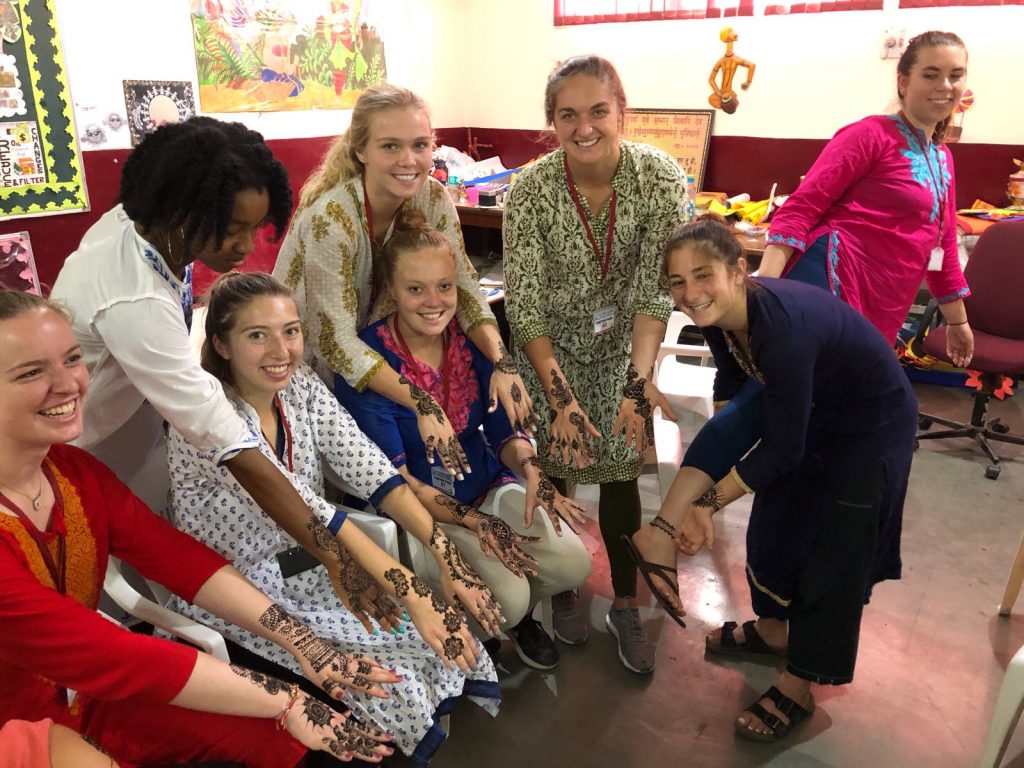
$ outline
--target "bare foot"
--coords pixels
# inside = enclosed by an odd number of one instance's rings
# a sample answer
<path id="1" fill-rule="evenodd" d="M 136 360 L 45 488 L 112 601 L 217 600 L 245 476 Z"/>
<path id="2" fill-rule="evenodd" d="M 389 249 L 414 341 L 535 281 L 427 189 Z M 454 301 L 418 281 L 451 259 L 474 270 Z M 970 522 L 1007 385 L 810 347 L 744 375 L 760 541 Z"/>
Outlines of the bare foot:
<path id="1" fill-rule="evenodd" d="M 755 622 L 755 629 L 768 646 L 784 655 L 788 645 L 788 621 L 769 618 L 758 618 Z M 723 629 L 719 628 L 710 632 L 706 637 L 708 645 L 718 648 L 722 645 L 721 637 Z M 746 635 L 742 623 L 732 631 L 736 644 L 740 646 L 744 645 L 746 641 Z"/>
<path id="2" fill-rule="evenodd" d="M 774 685 L 782 694 L 796 702 L 799 706 L 808 711 L 813 711 L 813 698 L 810 692 L 810 682 L 784 672 Z M 758 717 L 748 710 L 744 710 L 738 717 L 736 721 L 737 727 L 766 736 L 773 736 L 776 730 L 765 723 Z M 791 718 L 780 711 L 778 707 L 767 697 L 762 697 L 758 702 L 767 712 L 776 717 L 785 725 L 791 725 Z"/>
<path id="3" fill-rule="evenodd" d="M 676 568 L 678 550 L 674 540 L 664 532 L 649 525 L 645 525 L 632 536 L 632 541 L 644 559 L 650 562 L 670 568 Z M 668 583 L 655 576 L 652 580 L 658 593 L 675 608 L 676 612 L 682 615 L 684 611 L 682 603 L 678 595 L 671 588 Z"/>

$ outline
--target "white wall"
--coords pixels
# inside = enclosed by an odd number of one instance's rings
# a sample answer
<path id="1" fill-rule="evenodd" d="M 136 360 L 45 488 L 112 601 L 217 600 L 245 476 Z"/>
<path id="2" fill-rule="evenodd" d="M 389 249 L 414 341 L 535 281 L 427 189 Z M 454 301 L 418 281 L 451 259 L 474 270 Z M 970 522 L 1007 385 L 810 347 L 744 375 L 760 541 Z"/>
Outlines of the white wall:
<path id="1" fill-rule="evenodd" d="M 631 105 L 652 108 L 707 108 L 708 74 L 725 48 L 717 37 L 721 27 L 731 23 L 740 36 L 735 53 L 758 64 L 752 88 L 740 93 L 741 105 L 736 115 L 716 114 L 715 134 L 827 139 L 840 126 L 865 115 L 888 110 L 893 104 L 895 62 L 878 58 L 884 28 L 905 27 L 909 35 L 931 28 L 950 29 L 964 37 L 970 52 L 968 86 L 976 93 L 976 103 L 964 121 L 964 142 L 1021 144 L 1024 140 L 1024 102 L 1012 80 L 1020 71 L 1020 31 L 1024 26 L 1024 6 L 899 11 L 896 0 L 886 0 L 886 11 L 691 21 L 643 22 L 554 28 L 552 24 L 552 0 L 368 0 L 386 47 L 389 80 L 416 90 L 432 105 L 434 125 L 542 129 L 544 79 L 556 60 L 578 53 L 595 52 L 609 57 L 620 69 Z M 112 109 L 124 113 L 122 79 L 196 80 L 188 0 L 55 0 L 80 133 L 88 123 L 100 122 Z M 269 138 L 333 135 L 347 127 L 350 112 L 334 110 L 298 112 L 238 113 L 217 116 L 243 121 Z M 103 148 L 126 147 L 130 144 L 126 127 Z"/>
<path id="2" fill-rule="evenodd" d="M 62 41 L 80 135 L 89 123 L 100 123 L 112 110 L 125 114 L 122 80 L 190 80 L 199 106 L 189 0 L 56 0 L 57 21 Z M 432 104 L 441 82 L 439 72 L 451 54 L 436 49 L 436 19 L 433 0 L 369 0 L 368 8 L 384 42 L 390 80 L 414 89 Z M 346 129 L 351 113 L 347 109 L 256 113 L 216 114 L 212 116 L 243 122 L 272 139 L 334 135 Z M 105 149 L 131 146 L 127 126 L 117 133 L 109 133 Z M 461 117 L 433 108 L 436 125 L 463 125 Z"/>
<path id="3" fill-rule="evenodd" d="M 613 60 L 622 76 L 631 105 L 648 108 L 708 108 L 708 79 L 712 66 L 725 51 L 717 33 L 728 24 L 740 35 L 734 52 L 758 65 L 750 90 L 739 92 L 741 103 L 735 115 L 716 113 L 715 134 L 793 138 L 828 138 L 841 126 L 868 114 L 888 111 L 895 103 L 895 60 L 879 59 L 884 28 L 905 27 L 909 36 L 932 28 L 954 31 L 964 39 L 969 51 L 968 87 L 976 94 L 976 104 L 964 117 L 964 142 L 1018 144 L 1024 142 L 1024 98 L 1012 79 L 1021 73 L 1024 6 L 898 10 L 898 0 L 885 0 L 887 10 L 731 19 L 662 21 L 559 27 L 552 26 L 552 0 L 451 0 L 461 12 L 467 46 L 462 60 L 482 63 L 465 69 L 462 123 L 480 127 L 543 128 L 543 91 L 546 76 L 556 61 L 580 53 L 597 53 Z M 734 82 L 734 88 L 746 74 L 741 69 Z"/>

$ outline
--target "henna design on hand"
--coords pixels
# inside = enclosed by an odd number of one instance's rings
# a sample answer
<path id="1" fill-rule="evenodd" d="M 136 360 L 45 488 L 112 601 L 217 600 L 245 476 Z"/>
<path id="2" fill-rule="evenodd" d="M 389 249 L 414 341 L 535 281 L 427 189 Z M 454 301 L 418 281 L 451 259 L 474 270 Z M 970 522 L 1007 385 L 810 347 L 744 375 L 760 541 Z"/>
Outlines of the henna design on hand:
<path id="1" fill-rule="evenodd" d="M 411 580 L 411 585 L 415 594 L 420 597 L 425 597 L 431 594 L 431 590 L 425 582 L 417 576 L 413 576 Z"/>
<path id="2" fill-rule="evenodd" d="M 723 505 L 722 500 L 722 495 L 717 486 L 710 489 L 693 502 L 693 506 L 698 507 L 712 509 L 712 514 L 721 510 Z"/>
<path id="3" fill-rule="evenodd" d="M 339 756 L 346 752 L 370 755 L 379 744 L 367 736 L 360 733 L 352 720 L 348 717 L 341 726 L 332 724 L 331 728 L 334 738 L 323 738 L 322 742 L 334 755 Z"/>
<path id="4" fill-rule="evenodd" d="M 247 679 L 255 685 L 270 694 L 275 695 L 283 691 L 290 691 L 292 686 L 280 680 L 262 673 L 232 664 L 231 663 L 230 668 L 236 675 Z"/>
<path id="5" fill-rule="evenodd" d="M 438 493 L 434 497 L 434 502 L 450 511 L 455 522 L 462 527 L 469 528 L 466 520 L 475 519 L 482 519 L 486 516 L 473 507 L 462 503 L 451 497 L 446 494 Z"/>
<path id="6" fill-rule="evenodd" d="M 500 354 L 498 361 L 494 363 L 494 371 L 500 373 L 510 375 L 519 375 L 519 370 L 517 364 L 502 342 L 499 346 Z"/>
<path id="7" fill-rule="evenodd" d="M 509 570 L 517 576 L 524 576 L 523 560 L 530 561 L 534 559 L 522 551 L 518 545 L 530 541 L 530 537 L 525 537 L 517 533 L 510 525 L 500 518 L 493 516 L 486 516 L 478 528 L 478 537 L 482 540 L 487 538 L 490 546 L 499 550 L 501 557 L 499 557 Z M 539 540 L 534 536 L 533 541 Z"/>
<path id="8" fill-rule="evenodd" d="M 513 402 L 518 405 L 522 402 L 522 392 L 520 388 L 517 384 L 513 382 L 510 389 L 510 395 Z"/>
<path id="9" fill-rule="evenodd" d="M 537 497 L 548 513 L 556 534 L 561 534 L 560 522 L 555 507 L 555 502 L 557 490 L 541 467 L 538 458 L 534 456 L 528 456 L 521 461 L 521 465 L 524 470 L 529 465 L 537 468 L 539 475 Z"/>
<path id="10" fill-rule="evenodd" d="M 391 568 L 385 572 L 384 576 L 394 587 L 397 598 L 403 598 L 409 593 L 409 581 L 404 571 L 398 568 Z"/>
<path id="11" fill-rule="evenodd" d="M 403 376 L 399 376 L 399 384 L 406 384 L 409 388 L 410 394 L 415 402 L 417 411 L 419 415 L 428 416 L 433 416 L 439 424 L 444 424 L 446 420 L 445 415 L 443 411 L 430 394 L 414 383 Z"/>
<path id="12" fill-rule="evenodd" d="M 322 672 L 329 664 L 335 672 L 341 672 L 350 660 L 312 632 L 309 627 L 290 616 L 275 604 L 266 610 L 259 618 L 259 623 L 273 632 L 280 634 L 289 641 L 299 655 L 307 661 L 316 672 Z"/>
<path id="13" fill-rule="evenodd" d="M 307 695 L 304 699 L 301 713 L 305 716 L 309 723 L 316 727 L 327 727 L 331 722 L 334 715 L 334 711 L 324 703 L 317 699 Z"/>
<path id="14" fill-rule="evenodd" d="M 448 605 L 444 613 L 444 624 L 446 629 L 449 633 L 456 634 L 461 628 L 462 624 L 462 620 L 458 612 L 451 606 Z"/>
<path id="15" fill-rule="evenodd" d="M 448 659 L 454 660 L 464 652 L 464 643 L 461 637 L 451 636 L 446 639 L 443 644 L 445 655 Z"/>
<path id="16" fill-rule="evenodd" d="M 573 449 L 582 451 L 584 457 L 590 459 L 595 457 L 594 452 L 587 435 L 585 421 L 583 415 L 578 410 L 569 414 L 569 423 L 575 426 L 581 437 L 580 441 L 573 440 Z"/>
<path id="17" fill-rule="evenodd" d="M 557 408 L 563 410 L 571 404 L 574 398 L 566 383 L 561 377 L 556 369 L 552 369 L 551 374 L 551 395 L 554 399 Z M 556 410 L 552 407 L 552 411 Z"/>

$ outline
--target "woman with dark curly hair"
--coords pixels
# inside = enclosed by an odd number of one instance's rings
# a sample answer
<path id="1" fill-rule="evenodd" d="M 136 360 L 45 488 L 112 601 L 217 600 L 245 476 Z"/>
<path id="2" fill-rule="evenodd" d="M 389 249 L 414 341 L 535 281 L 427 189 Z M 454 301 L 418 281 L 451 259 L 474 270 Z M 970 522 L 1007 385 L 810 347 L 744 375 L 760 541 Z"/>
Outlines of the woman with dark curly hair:
<path id="1" fill-rule="evenodd" d="M 296 540 L 326 566 L 343 602 L 352 603 L 342 583 L 357 584 L 360 568 L 314 514 L 283 475 L 259 450 L 259 434 L 253 434 L 225 396 L 218 380 L 203 370 L 188 338 L 192 308 L 191 270 L 197 260 L 218 273 L 232 270 L 253 250 L 255 231 L 268 222 L 279 236 L 284 232 L 292 206 L 286 169 L 274 158 L 261 135 L 240 124 L 201 117 L 162 127 L 144 140 L 128 158 L 122 176 L 120 202 L 94 225 L 65 263 L 51 293 L 73 313 L 73 328 L 93 383 L 83 433 L 74 442 L 105 463 L 155 511 L 167 506 L 168 477 L 164 421 L 175 428 L 193 445 L 227 468 L 258 504 Z M 369 614 L 385 622 L 386 603 L 362 600 Z"/>

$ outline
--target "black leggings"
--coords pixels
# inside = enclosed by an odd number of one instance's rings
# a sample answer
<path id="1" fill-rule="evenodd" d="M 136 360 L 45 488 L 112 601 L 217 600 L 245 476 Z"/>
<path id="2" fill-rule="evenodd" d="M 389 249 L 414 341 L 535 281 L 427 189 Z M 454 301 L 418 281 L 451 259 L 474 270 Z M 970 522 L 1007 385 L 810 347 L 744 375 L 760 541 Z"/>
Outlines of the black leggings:
<path id="1" fill-rule="evenodd" d="M 639 530 L 641 525 L 641 503 L 637 479 L 629 481 L 612 482 L 600 484 L 599 507 L 599 524 L 608 557 L 613 590 L 616 598 L 636 597 L 637 572 L 634 564 L 621 540 L 622 535 L 630 536 Z M 566 480 L 561 478 L 550 478 L 558 490 L 565 496 Z"/>

